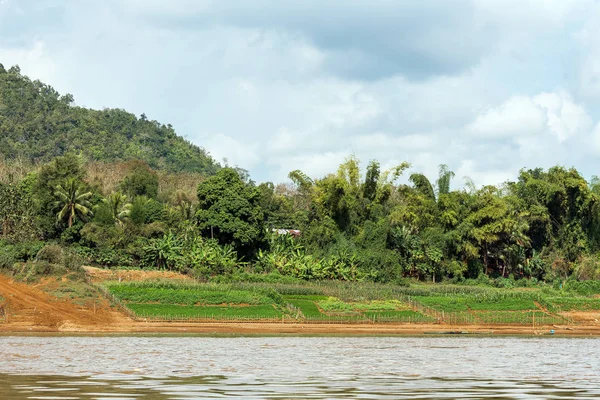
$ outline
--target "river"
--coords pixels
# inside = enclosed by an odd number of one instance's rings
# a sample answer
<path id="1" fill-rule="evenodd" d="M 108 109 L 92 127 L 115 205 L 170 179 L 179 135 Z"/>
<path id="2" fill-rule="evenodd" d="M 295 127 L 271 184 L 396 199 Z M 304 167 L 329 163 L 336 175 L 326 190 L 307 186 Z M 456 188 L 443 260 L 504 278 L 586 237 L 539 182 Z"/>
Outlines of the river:
<path id="1" fill-rule="evenodd" d="M 192 336 L 0 336 L 0 399 L 98 399 L 192 399 L 242 397 L 248 398 L 357 398 L 434 399 L 475 398 L 512 399 L 565 399 L 600 398 L 600 339 L 588 338 L 462 337 L 214 337 Z"/>

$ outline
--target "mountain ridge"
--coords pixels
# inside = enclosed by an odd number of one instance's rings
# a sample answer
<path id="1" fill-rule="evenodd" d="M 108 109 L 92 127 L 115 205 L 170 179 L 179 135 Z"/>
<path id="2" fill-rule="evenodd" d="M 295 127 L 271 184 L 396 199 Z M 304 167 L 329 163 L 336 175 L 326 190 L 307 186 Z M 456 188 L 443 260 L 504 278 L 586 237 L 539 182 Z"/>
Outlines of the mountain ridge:
<path id="1" fill-rule="evenodd" d="M 139 118 L 126 110 L 115 108 L 97 110 L 74 105 L 74 97 L 70 94 L 62 95 L 51 86 L 38 80 L 33 80 L 22 74 L 18 66 L 14 66 L 7 70 L 0 63 L 0 155 L 7 159 L 21 157 L 36 162 L 47 162 L 56 157 L 71 152 L 83 155 L 87 160 L 110 162 L 137 160 L 146 161 L 152 168 L 172 172 L 194 172 L 212 175 L 221 167 L 207 151 L 178 135 L 170 124 L 163 124 L 153 120 L 148 120 L 143 113 Z"/>

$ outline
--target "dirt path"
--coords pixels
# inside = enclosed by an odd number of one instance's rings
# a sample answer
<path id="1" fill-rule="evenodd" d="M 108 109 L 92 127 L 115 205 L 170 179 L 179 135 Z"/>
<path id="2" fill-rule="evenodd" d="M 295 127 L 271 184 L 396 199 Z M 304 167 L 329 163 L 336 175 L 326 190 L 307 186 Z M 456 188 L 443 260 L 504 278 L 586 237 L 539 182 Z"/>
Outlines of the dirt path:
<path id="1" fill-rule="evenodd" d="M 153 280 L 172 280 L 193 281 L 192 277 L 173 271 L 140 270 L 112 269 L 104 269 L 88 266 L 83 267 L 89 278 L 94 282 L 100 282 L 112 280 L 117 281 L 130 281 Z"/>
<path id="2" fill-rule="evenodd" d="M 5 323 L 0 323 L 0 327 L 7 325 L 25 331 L 55 330 L 63 331 L 83 329 L 90 330 L 101 330 L 113 325 L 127 322 L 127 318 L 110 308 L 107 300 L 98 298 L 93 307 L 78 306 L 69 301 L 53 297 L 34 286 L 16 282 L 0 273 L 0 295 L 5 298 L 4 305 Z"/>

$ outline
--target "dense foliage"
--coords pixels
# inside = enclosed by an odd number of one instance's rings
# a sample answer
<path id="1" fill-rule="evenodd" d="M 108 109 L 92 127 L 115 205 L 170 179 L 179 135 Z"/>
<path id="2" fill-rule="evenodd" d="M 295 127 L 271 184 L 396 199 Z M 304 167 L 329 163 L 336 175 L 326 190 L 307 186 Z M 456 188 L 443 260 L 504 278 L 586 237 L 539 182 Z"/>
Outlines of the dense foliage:
<path id="1" fill-rule="evenodd" d="M 255 184 L 235 169 L 223 168 L 207 179 L 199 179 L 195 199 L 182 191 L 166 196 L 155 171 L 141 161 L 127 163 L 120 182 L 104 187 L 93 184 L 82 158 L 68 153 L 15 178 L 10 165 L 0 169 L 5 175 L 0 176 L 1 266 L 8 267 L 15 263 L 39 260 L 50 245 L 62 249 L 86 262 L 107 266 L 133 266 L 179 270 L 203 279 L 247 273 L 272 273 L 304 280 L 364 280 L 402 283 L 406 277 L 435 281 L 477 279 L 480 283 L 493 278 L 499 287 L 523 286 L 518 281 L 564 281 L 575 290 L 585 291 L 587 287 L 575 285 L 574 281 L 600 279 L 598 186 L 595 180 L 589 185 L 576 170 L 560 167 L 520 171 L 518 180 L 498 186 L 449 190 L 453 173 L 442 165 L 438 179 L 433 184 L 423 174 L 411 173 L 407 185 L 395 182 L 410 166 L 405 163 L 383 173 L 375 161 L 369 162 L 363 178 L 357 159 L 350 157 L 332 174 L 314 180 L 300 171 L 290 172 L 291 185 Z M 300 235 L 282 233 L 282 229 L 299 231 Z"/>
<path id="2" fill-rule="evenodd" d="M 201 172 L 207 174 L 215 173 L 219 167 L 206 152 L 177 135 L 171 125 L 164 125 L 154 121 L 149 121 L 144 114 L 139 118 L 132 114 L 120 109 L 91 110 L 73 105 L 74 99 L 71 94 L 61 95 L 52 87 L 39 81 L 32 81 L 21 74 L 18 67 L 13 67 L 7 70 L 0 64 L 0 155 L 7 158 L 22 157 L 41 162 L 47 162 L 68 152 L 75 152 L 90 160 L 115 161 L 136 159 L 143 160 L 152 167 L 175 171 Z"/>
<path id="3" fill-rule="evenodd" d="M 107 266 L 133 266 L 175 269 L 204 279 L 245 273 L 273 274 L 306 280 L 325 280 L 401 282 L 407 277 L 433 281 L 494 278 L 499 285 L 514 286 L 519 280 L 548 281 L 579 281 L 600 279 L 600 180 L 593 178 L 589 183 L 573 168 L 520 170 L 517 181 L 478 188 L 469 182 L 464 189 L 450 190 L 454 173 L 442 164 L 436 181 L 416 172 L 406 175 L 406 184 L 397 181 L 411 167 L 405 162 L 385 172 L 374 159 L 362 170 L 357 159 L 351 156 L 333 173 L 313 179 L 297 169 L 289 174 L 292 184 L 253 183 L 241 168 L 219 168 L 202 150 L 177 137 L 171 128 L 116 110 L 95 111 L 72 106 L 71 96 L 59 96 L 52 88 L 22 76 L 16 66 L 7 71 L 0 67 L 0 153 L 7 157 L 0 161 L 0 267 L 38 261 L 56 247 L 89 263 Z M 295 230 L 293 234 L 281 234 L 284 229 Z M 102 164 L 96 160 L 117 161 L 111 164 Z M 30 158 L 46 163 L 27 163 Z M 183 172 L 166 174 L 164 169 Z"/>

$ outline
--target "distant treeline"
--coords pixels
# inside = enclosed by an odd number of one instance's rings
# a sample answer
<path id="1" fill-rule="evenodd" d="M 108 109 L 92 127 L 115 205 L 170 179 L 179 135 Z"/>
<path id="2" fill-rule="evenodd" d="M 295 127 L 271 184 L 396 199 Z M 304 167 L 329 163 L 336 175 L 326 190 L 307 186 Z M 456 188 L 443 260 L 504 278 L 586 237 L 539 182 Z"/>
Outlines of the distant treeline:
<path id="1" fill-rule="evenodd" d="M 204 278 L 220 275 L 274 273 L 308 279 L 399 281 L 406 277 L 435 281 L 492 278 L 521 280 L 600 279 L 598 256 L 600 241 L 600 183 L 596 177 L 589 183 L 574 169 L 560 168 L 521 170 L 515 182 L 477 188 L 469 183 L 461 190 L 450 190 L 454 173 L 442 164 L 434 181 L 419 173 L 407 173 L 410 167 L 406 162 L 388 171 L 381 171 L 378 161 L 372 161 L 362 170 L 357 159 L 351 156 L 335 172 L 315 180 L 298 170 L 289 174 L 292 183 L 275 185 L 270 183 L 254 184 L 243 171 L 220 167 L 214 175 L 157 171 L 144 162 L 102 163 L 85 161 L 85 157 L 67 154 L 38 166 L 19 160 L 0 162 L 0 267 L 8 268 L 25 263 L 91 263 L 108 266 L 132 266 L 165 268 L 183 271 Z M 300 236 L 277 234 L 273 229 L 298 229 Z M 396 183 L 402 174 L 408 175 L 408 184 Z"/>

